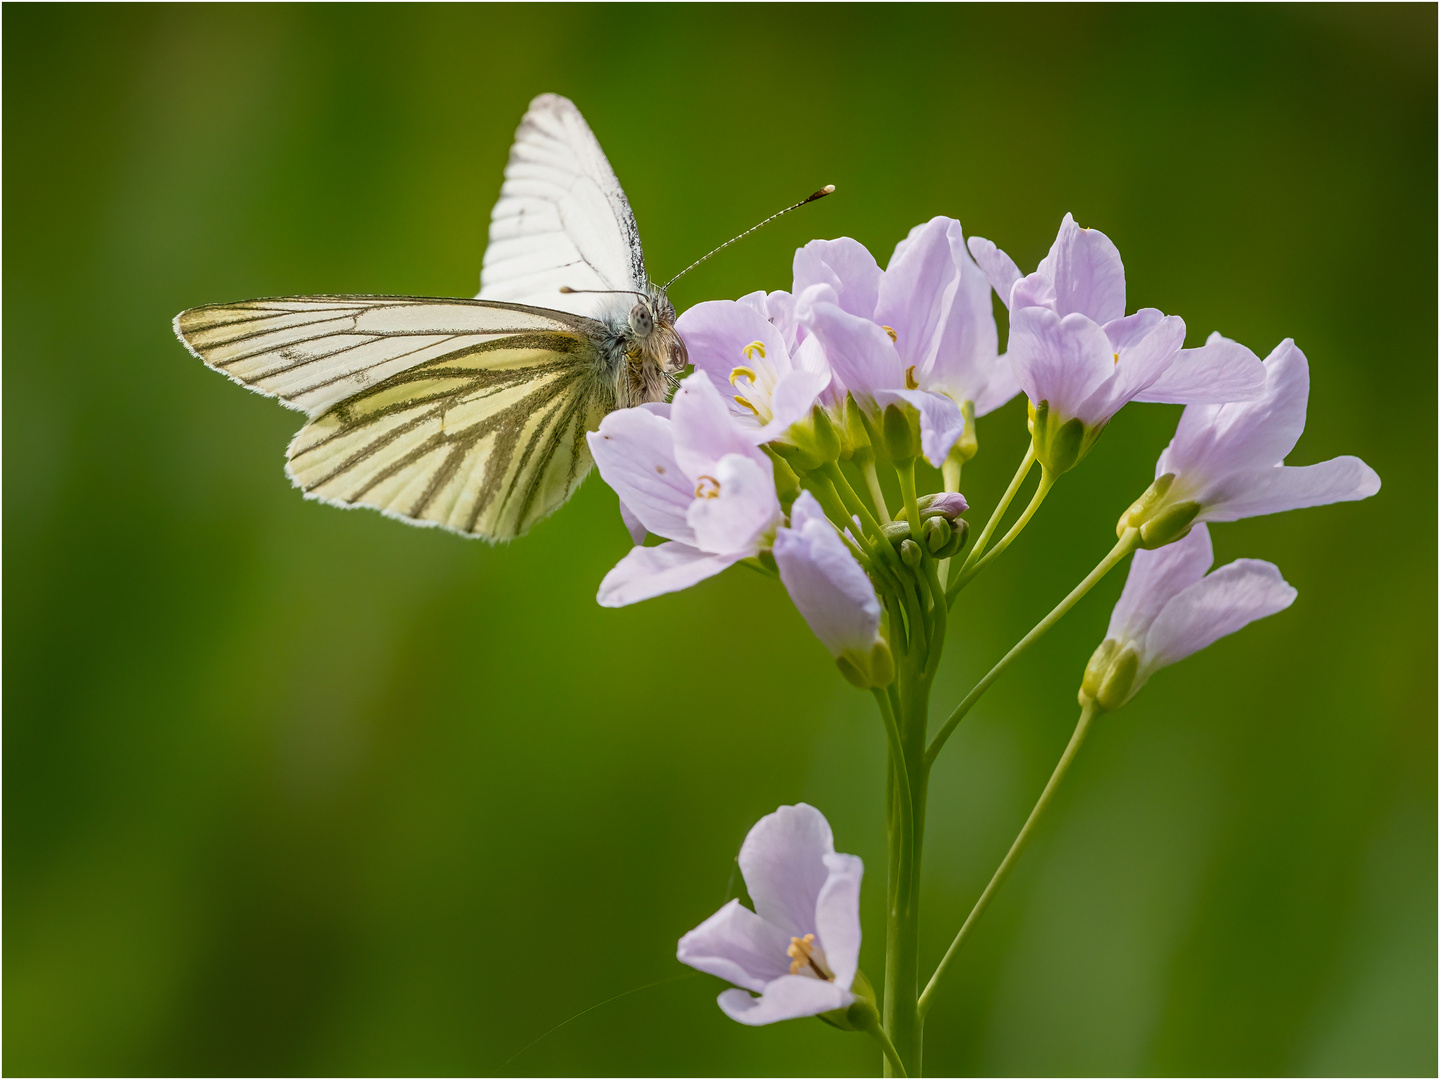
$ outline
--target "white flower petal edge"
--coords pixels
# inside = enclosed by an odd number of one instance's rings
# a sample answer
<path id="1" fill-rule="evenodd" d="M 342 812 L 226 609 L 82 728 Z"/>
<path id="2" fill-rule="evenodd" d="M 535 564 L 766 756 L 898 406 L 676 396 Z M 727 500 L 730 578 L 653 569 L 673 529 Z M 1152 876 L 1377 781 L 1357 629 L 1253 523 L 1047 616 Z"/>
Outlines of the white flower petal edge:
<path id="1" fill-rule="evenodd" d="M 1207 575 L 1214 558 L 1207 527 L 1201 523 L 1185 537 L 1157 550 L 1137 551 L 1121 597 L 1113 611 L 1106 638 L 1095 657 L 1104 657 L 1105 672 L 1095 670 L 1096 659 L 1086 677 L 1094 680 L 1089 691 L 1108 709 L 1118 708 L 1135 695 L 1156 670 L 1177 662 L 1259 619 L 1288 608 L 1298 595 L 1272 563 L 1241 558 Z M 1135 656 L 1126 674 L 1126 655 Z"/>
<path id="2" fill-rule="evenodd" d="M 696 372 L 682 383 L 668 412 L 639 408 L 611 412 L 587 438 L 600 473 L 620 498 L 623 519 L 638 545 L 646 531 L 673 542 L 651 548 L 635 546 L 603 580 L 597 598 L 602 606 L 621 606 L 687 587 L 765 549 L 782 518 L 769 458 L 730 420 L 725 403 L 705 372 Z"/>
<path id="3" fill-rule="evenodd" d="M 745 557 L 744 553 L 710 554 L 679 542 L 668 542 L 652 547 L 637 546 L 631 549 L 602 580 L 597 595 L 598 604 L 605 607 L 622 607 L 672 592 L 681 591 L 720 573 Z"/>
<path id="4" fill-rule="evenodd" d="M 872 583 L 825 516 L 813 494 L 803 490 L 792 507 L 790 527 L 777 530 L 773 551 L 780 577 L 797 609 L 815 634 L 835 658 L 849 652 L 867 656 L 879 639 L 881 608 Z"/>
<path id="5" fill-rule="evenodd" d="M 861 937 L 858 906 L 863 867 L 860 858 L 835 852 L 830 827 L 821 812 L 806 804 L 781 807 L 760 820 L 749 832 L 737 860 L 756 910 L 753 914 L 734 900 L 680 940 L 676 955 L 681 962 L 737 984 L 720 995 L 717 1002 L 726 1014 L 740 1023 L 758 1025 L 845 1008 L 856 999 L 850 989 L 857 971 Z"/>
<path id="6" fill-rule="evenodd" d="M 1217 522 L 1373 496 L 1382 485 L 1377 473 L 1357 457 L 1343 456 L 1313 466 L 1293 467 L 1283 463 L 1304 430 L 1309 392 L 1308 361 L 1291 339 L 1285 339 L 1264 361 L 1265 382 L 1262 394 L 1254 400 L 1225 404 L 1187 405 L 1174 437 L 1157 462 L 1156 477 L 1172 472 L 1176 477 L 1166 496 L 1167 505 L 1190 500 L 1201 504 L 1196 520 Z"/>

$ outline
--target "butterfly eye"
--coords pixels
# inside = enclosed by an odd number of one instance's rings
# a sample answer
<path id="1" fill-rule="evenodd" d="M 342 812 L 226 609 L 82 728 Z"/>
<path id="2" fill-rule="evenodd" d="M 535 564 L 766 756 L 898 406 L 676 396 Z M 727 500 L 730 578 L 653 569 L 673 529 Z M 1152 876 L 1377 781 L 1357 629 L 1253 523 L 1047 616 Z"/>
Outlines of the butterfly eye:
<path id="1" fill-rule="evenodd" d="M 630 309 L 629 318 L 630 327 L 636 334 L 642 337 L 648 337 L 653 330 L 654 320 L 649 308 L 643 304 L 637 304 Z"/>

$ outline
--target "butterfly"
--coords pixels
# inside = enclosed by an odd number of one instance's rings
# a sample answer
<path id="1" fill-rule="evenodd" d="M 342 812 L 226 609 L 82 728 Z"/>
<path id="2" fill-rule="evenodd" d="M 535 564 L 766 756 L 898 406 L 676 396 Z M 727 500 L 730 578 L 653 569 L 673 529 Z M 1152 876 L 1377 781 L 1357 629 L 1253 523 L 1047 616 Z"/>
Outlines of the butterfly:
<path id="1" fill-rule="evenodd" d="M 665 400 L 688 359 L 665 288 L 650 282 L 633 213 L 605 154 L 578 109 L 567 98 L 545 93 L 532 101 L 517 131 L 492 217 L 478 296 L 474 300 L 376 295 L 298 296 L 195 307 L 175 316 L 174 331 L 192 354 L 238 383 L 307 414 L 307 421 L 288 447 L 286 473 L 308 498 L 344 507 L 366 506 L 414 525 L 437 526 L 492 541 L 515 539 L 566 501 L 593 467 L 585 436 L 612 410 Z"/>

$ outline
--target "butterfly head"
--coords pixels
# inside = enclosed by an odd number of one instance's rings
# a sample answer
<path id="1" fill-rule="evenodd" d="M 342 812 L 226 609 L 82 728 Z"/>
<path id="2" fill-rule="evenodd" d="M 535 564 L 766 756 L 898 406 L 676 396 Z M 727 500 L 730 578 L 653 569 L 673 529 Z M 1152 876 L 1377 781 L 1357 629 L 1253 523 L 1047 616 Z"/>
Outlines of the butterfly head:
<path id="1" fill-rule="evenodd" d="M 683 340 L 675 329 L 676 313 L 673 305 L 663 291 L 652 287 L 652 291 L 631 307 L 628 317 L 629 327 L 639 351 L 654 362 L 667 374 L 677 373 L 688 365 L 688 353 Z"/>

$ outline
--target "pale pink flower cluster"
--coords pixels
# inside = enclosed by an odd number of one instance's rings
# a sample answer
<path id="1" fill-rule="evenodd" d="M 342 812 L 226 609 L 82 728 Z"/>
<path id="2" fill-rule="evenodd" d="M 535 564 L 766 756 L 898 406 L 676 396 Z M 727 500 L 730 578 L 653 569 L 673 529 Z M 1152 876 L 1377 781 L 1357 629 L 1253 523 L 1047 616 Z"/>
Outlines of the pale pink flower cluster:
<path id="1" fill-rule="evenodd" d="M 1207 524 L 1369 496 L 1380 488 L 1376 473 L 1354 456 L 1296 468 L 1284 462 L 1304 429 L 1308 390 L 1307 360 L 1291 340 L 1283 341 L 1263 363 L 1251 350 L 1218 334 L 1187 350 L 1183 320 L 1150 307 L 1126 314 L 1125 274 L 1118 250 L 1104 234 L 1079 227 L 1068 214 L 1048 255 L 1027 276 L 991 241 L 963 236 L 959 222 L 939 216 L 911 230 L 883 269 L 862 245 L 848 238 L 810 243 L 795 253 L 792 290 L 699 304 L 677 320 L 695 370 L 679 384 L 672 402 L 610 413 L 588 439 L 601 475 L 616 492 L 635 546 L 601 582 L 599 603 L 615 607 L 689 587 L 743 560 L 776 572 L 796 607 L 852 683 L 880 690 L 894 679 L 878 582 L 892 572 L 857 556 L 865 544 L 894 544 L 908 567 L 949 558 L 963 540 L 964 497 L 944 491 L 908 505 L 944 522 L 884 526 L 841 512 L 832 482 L 839 461 L 893 461 L 907 475 L 916 456 L 947 469 L 974 454 L 973 421 L 1025 393 L 1033 450 L 1050 481 L 1077 465 L 1116 412 L 1130 401 L 1186 404 L 1176 435 L 1159 459 L 1153 485 L 1120 519 L 1123 552 L 1136 551 L 1127 585 L 1083 680 L 1081 700 L 1102 710 L 1120 708 L 1160 669 L 1293 602 L 1296 593 L 1271 563 L 1241 559 L 1214 572 Z M 679 959 L 736 984 L 719 998 L 726 1014 L 747 1025 L 821 1013 L 839 1024 L 864 1022 L 873 1003 L 858 971 L 860 859 L 836 853 L 824 815 L 804 804 L 781 808 L 754 826 L 738 858 L 755 910 L 732 901 L 680 941 Z M 1000 354 L 991 287 L 1010 312 L 1008 352 Z M 926 555 L 912 541 L 936 538 Z"/>

